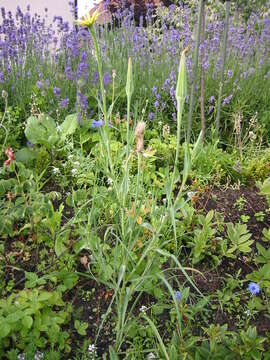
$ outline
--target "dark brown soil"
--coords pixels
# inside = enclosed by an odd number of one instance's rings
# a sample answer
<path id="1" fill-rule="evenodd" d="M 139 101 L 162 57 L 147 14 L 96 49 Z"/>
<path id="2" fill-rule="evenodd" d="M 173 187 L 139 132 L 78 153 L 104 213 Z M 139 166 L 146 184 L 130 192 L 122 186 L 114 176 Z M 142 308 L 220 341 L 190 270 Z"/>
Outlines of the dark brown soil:
<path id="1" fill-rule="evenodd" d="M 270 209 L 264 196 L 259 195 L 258 189 L 254 187 L 242 187 L 238 189 L 229 188 L 223 191 L 218 189 L 203 195 L 202 197 L 197 200 L 197 209 L 203 209 L 206 213 L 212 209 L 224 214 L 224 221 L 227 222 L 238 223 L 241 219 L 241 215 L 246 215 L 250 217 L 247 223 L 248 229 L 253 235 L 253 240 L 261 241 L 262 229 L 270 227 Z M 255 214 L 262 211 L 265 215 L 263 221 L 258 221 L 255 216 Z M 237 203 L 240 198 L 244 199 L 242 207 Z"/>
<path id="2" fill-rule="evenodd" d="M 196 208 L 206 213 L 213 210 L 223 214 L 225 222 L 237 223 L 241 221 L 241 215 L 246 215 L 250 217 L 247 223 L 248 230 L 252 233 L 252 239 L 254 239 L 253 249 L 256 250 L 256 242 L 261 242 L 266 249 L 270 245 L 262 240 L 262 233 L 264 228 L 270 229 L 270 214 L 268 205 L 265 197 L 260 195 L 258 189 L 254 187 L 240 187 L 240 189 L 229 188 L 225 190 L 221 190 L 217 189 L 206 193 L 196 199 Z M 223 279 L 229 275 L 234 276 L 241 268 L 241 277 L 244 278 L 250 273 L 257 269 L 256 263 L 250 261 L 250 256 L 239 256 L 235 259 L 229 259 L 223 258 L 221 264 L 217 267 L 216 271 L 204 273 L 205 277 L 197 277 L 196 283 L 198 287 L 204 294 L 211 293 L 219 289 Z M 261 311 L 254 319 L 250 321 L 251 325 L 256 326 L 259 335 L 265 336 L 270 330 L 270 319 Z M 227 323 L 229 330 L 236 331 L 236 323 L 235 319 L 224 312 L 219 310 L 212 315 L 217 317 L 211 320 L 217 324 L 223 324 Z M 258 221 L 254 215 L 259 212 L 263 212 L 264 216 L 263 221 Z M 239 199 L 244 199 L 244 201 L 239 201 Z"/>
<path id="3" fill-rule="evenodd" d="M 82 342 L 86 337 L 93 344 L 95 343 L 95 339 L 103 320 L 102 316 L 106 313 L 112 299 L 113 291 L 101 284 L 97 284 L 94 280 L 83 279 L 68 295 L 67 293 L 65 300 L 71 302 L 76 313 L 77 311 L 80 321 L 88 323 L 88 327 L 86 330 L 87 336 L 82 336 L 78 335 L 75 330 L 72 334 L 72 343 L 75 345 Z M 114 334 L 114 317 L 110 312 L 102 327 L 99 336 L 97 348 L 97 354 L 100 356 L 108 350 L 109 346 L 113 344 Z M 80 292 L 78 292 L 78 288 L 80 288 Z M 69 354 L 68 358 L 70 358 Z"/>

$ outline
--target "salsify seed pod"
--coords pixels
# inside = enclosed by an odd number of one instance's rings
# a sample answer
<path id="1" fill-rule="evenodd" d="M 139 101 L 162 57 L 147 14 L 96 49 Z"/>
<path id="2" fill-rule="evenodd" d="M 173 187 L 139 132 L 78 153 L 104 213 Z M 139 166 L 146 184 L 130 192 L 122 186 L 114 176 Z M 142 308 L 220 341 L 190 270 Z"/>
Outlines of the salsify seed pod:
<path id="1" fill-rule="evenodd" d="M 136 149 L 138 152 L 142 152 L 144 148 L 144 141 L 145 125 L 146 125 L 145 122 L 141 121 L 139 121 L 135 129 L 136 145 Z"/>

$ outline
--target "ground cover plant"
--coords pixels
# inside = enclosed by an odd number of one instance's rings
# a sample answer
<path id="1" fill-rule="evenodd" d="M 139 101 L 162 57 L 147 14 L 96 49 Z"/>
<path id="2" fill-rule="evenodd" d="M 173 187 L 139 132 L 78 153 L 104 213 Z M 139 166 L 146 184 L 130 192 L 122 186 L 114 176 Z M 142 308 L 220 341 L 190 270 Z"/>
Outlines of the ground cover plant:
<path id="1" fill-rule="evenodd" d="M 155 9 L 150 6 L 140 24 L 135 23 L 132 10 L 125 7 L 117 13 L 117 27 L 97 25 L 98 12 L 86 17 L 72 26 L 56 15 L 53 26 L 39 15 L 32 16 L 30 7 L 24 12 L 18 7 L 15 16 L 1 8 L 0 39 L 0 147 L 0 294 L 0 358 L 7 359 L 229 359 L 270 359 L 270 300 L 270 153 L 269 149 L 270 83 L 270 16 L 268 4 L 258 2 L 252 11 L 241 2 L 192 1 Z"/>

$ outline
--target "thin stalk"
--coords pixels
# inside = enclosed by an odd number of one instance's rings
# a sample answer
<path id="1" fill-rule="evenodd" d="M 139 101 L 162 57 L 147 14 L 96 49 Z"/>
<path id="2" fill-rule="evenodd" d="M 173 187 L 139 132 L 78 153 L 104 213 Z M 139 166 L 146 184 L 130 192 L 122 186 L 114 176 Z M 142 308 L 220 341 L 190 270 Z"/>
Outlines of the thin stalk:
<path id="1" fill-rule="evenodd" d="M 2 146 L 2 151 L 4 150 L 6 142 L 8 136 L 8 132 L 7 128 L 3 125 L 7 112 L 8 103 L 7 96 L 5 98 L 5 106 L 4 113 L 1 120 L 0 124 L 0 128 L 1 127 L 4 129 L 5 133 L 5 139 Z"/>
<path id="2" fill-rule="evenodd" d="M 218 100 L 217 113 L 216 121 L 215 134 L 215 138 L 217 139 L 219 135 L 220 121 L 221 103 L 222 97 L 222 93 L 224 81 L 224 74 L 226 61 L 227 45 L 228 35 L 229 25 L 230 5 L 230 1 L 226 1 L 226 10 L 225 25 L 223 42 L 222 55 L 221 76 L 219 88 Z"/>
<path id="3" fill-rule="evenodd" d="M 126 158 L 128 159 L 129 153 L 129 132 L 130 118 L 130 114 L 131 100 L 131 96 L 127 96 L 127 135 L 126 133 L 127 139 L 126 137 L 127 145 L 127 154 Z"/>
<path id="4" fill-rule="evenodd" d="M 203 2 L 202 13 L 201 35 L 201 42 L 202 46 L 201 57 L 201 133 L 202 131 L 201 140 L 203 144 L 205 133 L 205 74 L 203 65 L 204 53 L 205 30 L 205 2 Z"/>
<path id="5" fill-rule="evenodd" d="M 172 177 L 170 195 L 167 203 L 168 207 L 170 206 L 171 198 L 174 184 L 175 180 L 176 171 L 178 164 L 180 148 L 181 130 L 182 118 L 184 103 L 184 99 L 180 98 L 178 98 L 177 101 L 177 133 L 176 152 L 174 166 Z"/>
<path id="6" fill-rule="evenodd" d="M 95 49 L 97 57 L 97 61 L 99 76 L 100 87 L 101 91 L 103 107 L 103 111 L 105 127 L 106 131 L 108 130 L 108 121 L 106 103 L 106 93 L 104 87 L 103 80 L 103 76 L 102 65 L 100 48 L 98 43 L 95 30 L 92 28 L 90 28 L 90 33 L 92 37 L 94 44 Z"/>
<path id="7" fill-rule="evenodd" d="M 197 80 L 198 66 L 199 53 L 201 30 L 202 15 L 202 11 L 204 4 L 204 0 L 200 0 L 199 9 L 197 28 L 197 33 L 195 47 L 195 52 L 192 70 L 192 76 L 193 78 L 191 90 L 190 101 L 189 111 L 188 118 L 187 141 L 188 144 L 190 141 L 192 125 L 192 120 L 194 105 Z"/>
<path id="8" fill-rule="evenodd" d="M 130 113 L 131 101 L 132 95 L 134 91 L 133 77 L 132 68 L 132 60 L 130 57 L 128 60 L 128 66 L 127 75 L 126 86 L 125 91 L 126 89 L 127 103 L 127 154 L 126 158 L 128 159 L 129 155 L 129 131 Z"/>

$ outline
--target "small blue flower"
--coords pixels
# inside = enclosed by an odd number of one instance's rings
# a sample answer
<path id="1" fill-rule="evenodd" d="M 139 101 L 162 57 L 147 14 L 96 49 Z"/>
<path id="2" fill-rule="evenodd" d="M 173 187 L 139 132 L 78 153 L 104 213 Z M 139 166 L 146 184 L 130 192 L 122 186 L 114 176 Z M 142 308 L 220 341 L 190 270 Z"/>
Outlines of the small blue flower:
<path id="1" fill-rule="evenodd" d="M 28 141 L 27 142 L 27 146 L 32 149 L 34 148 L 34 144 L 32 142 Z"/>
<path id="2" fill-rule="evenodd" d="M 178 303 L 181 299 L 182 295 L 180 291 L 176 291 L 175 294 L 175 298 Z"/>
<path id="3" fill-rule="evenodd" d="M 260 292 L 260 288 L 259 284 L 258 284 L 254 282 L 250 282 L 248 286 L 248 288 L 252 295 L 255 295 L 259 293 Z"/>
<path id="4" fill-rule="evenodd" d="M 153 120 L 155 116 L 156 115 L 152 112 L 150 112 L 148 116 L 149 120 Z"/>
<path id="5" fill-rule="evenodd" d="M 102 120 L 93 120 L 92 123 L 92 128 L 98 128 L 104 125 L 104 121 Z"/>

